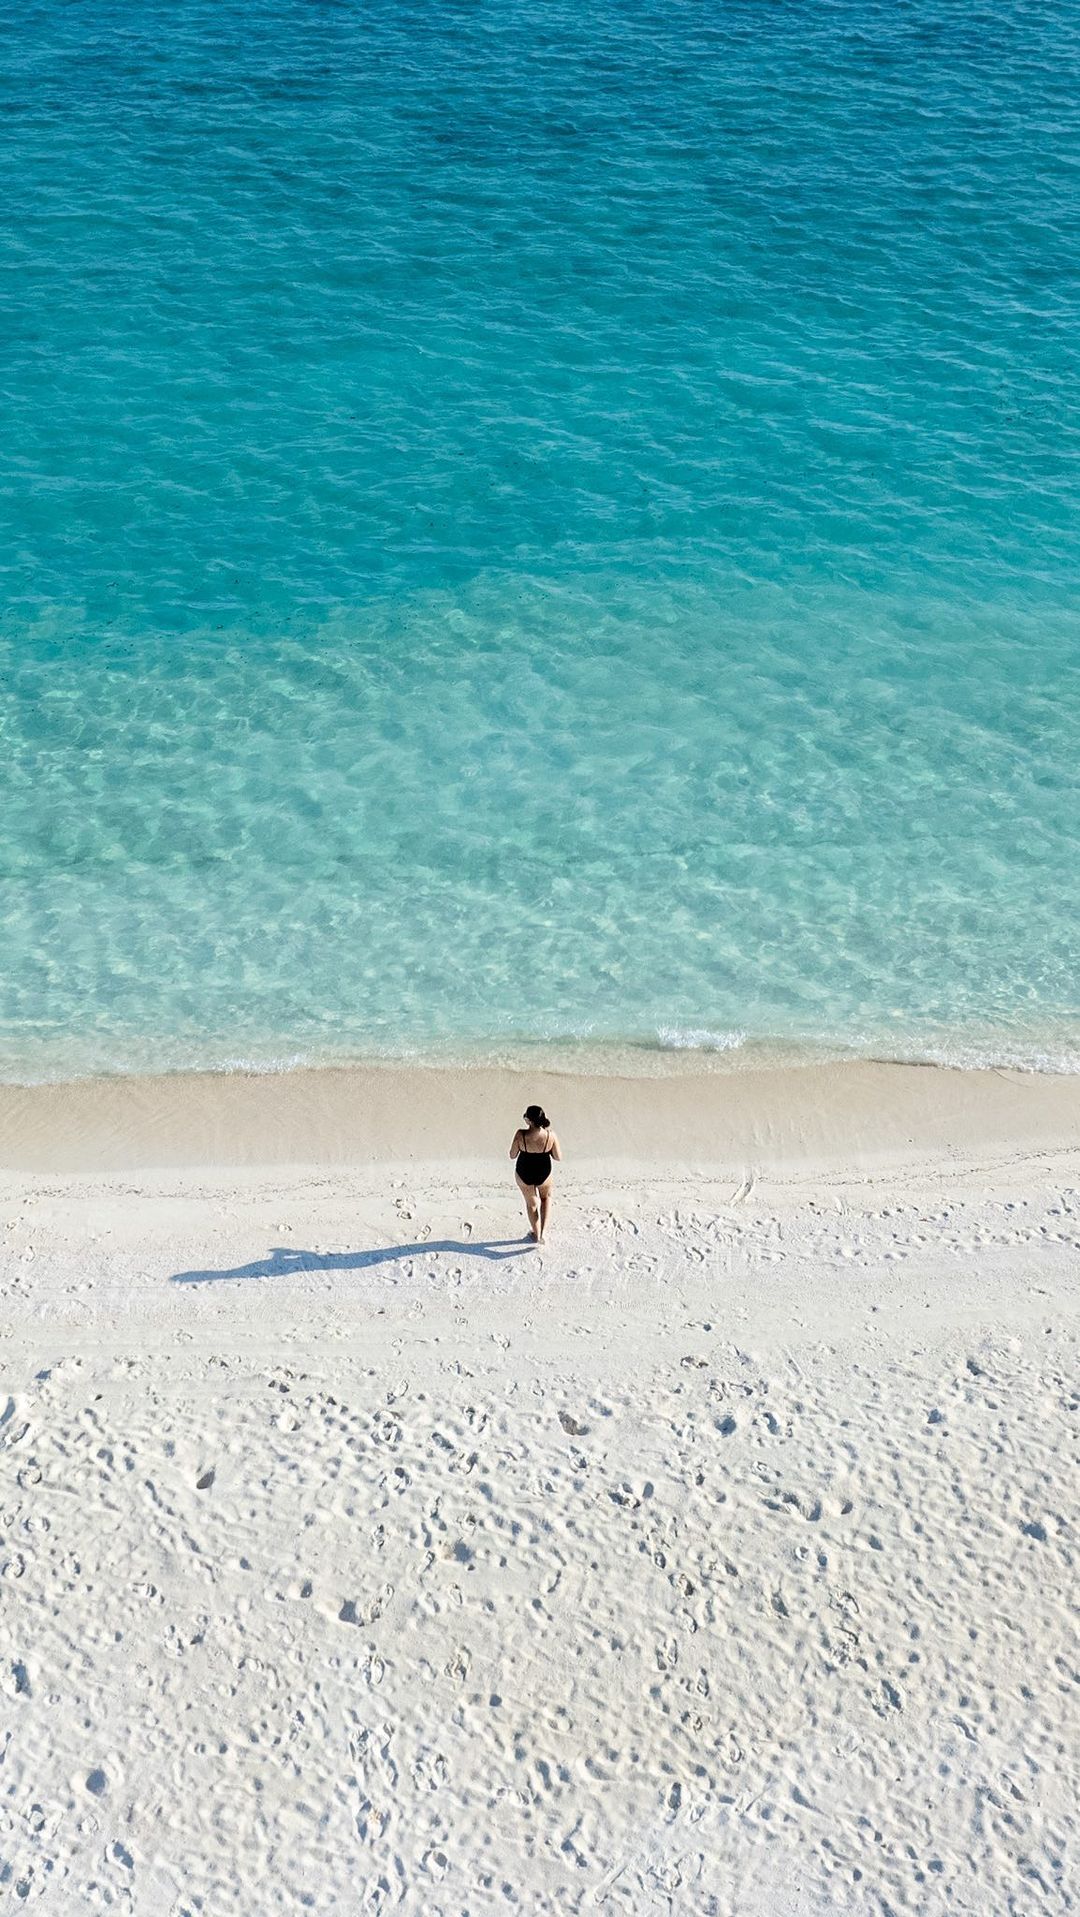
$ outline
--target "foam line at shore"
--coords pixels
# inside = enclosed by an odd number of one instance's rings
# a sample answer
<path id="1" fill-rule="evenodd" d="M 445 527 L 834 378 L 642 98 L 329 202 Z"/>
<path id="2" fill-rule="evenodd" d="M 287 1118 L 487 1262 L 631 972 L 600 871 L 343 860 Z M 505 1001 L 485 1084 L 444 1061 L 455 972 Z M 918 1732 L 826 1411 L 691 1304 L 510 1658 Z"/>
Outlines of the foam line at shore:
<path id="1" fill-rule="evenodd" d="M 1070 1078 L 867 1062 L 848 1062 L 724 1075 L 686 1071 L 650 1078 L 484 1068 L 465 1070 L 377 1065 L 268 1075 L 216 1074 L 86 1080 L 26 1087 L 0 1086 L 0 1170 L 93 1173 L 158 1168 L 497 1161 L 527 1100 L 543 1101 L 557 1123 L 569 1157 L 595 1164 L 782 1168 L 812 1163 L 851 1165 L 918 1161 L 941 1154 L 1080 1148 L 1080 1081 Z"/>

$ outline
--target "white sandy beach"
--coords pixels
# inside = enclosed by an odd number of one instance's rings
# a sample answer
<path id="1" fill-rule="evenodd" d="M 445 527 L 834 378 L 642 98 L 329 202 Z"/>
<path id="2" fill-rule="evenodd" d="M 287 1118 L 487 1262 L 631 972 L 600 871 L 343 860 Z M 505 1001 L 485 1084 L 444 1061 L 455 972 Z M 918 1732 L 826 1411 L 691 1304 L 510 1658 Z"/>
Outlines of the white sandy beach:
<path id="1" fill-rule="evenodd" d="M 0 1093 L 0 1678 L 0 1899 L 58 1913 L 114 1908 L 152 1917 L 264 1917 L 271 1912 L 714 1912 L 729 1917 L 942 1912 L 1030 1917 L 1080 1908 L 1077 1850 L 1080 1690 L 1076 1610 L 1080 1086 L 1074 1081 L 866 1066 L 815 1074 L 628 1082 L 394 1073 L 47 1088 Z M 550 1246 L 529 1248 L 505 1150 L 524 1096 L 548 1102 L 567 1149 Z"/>

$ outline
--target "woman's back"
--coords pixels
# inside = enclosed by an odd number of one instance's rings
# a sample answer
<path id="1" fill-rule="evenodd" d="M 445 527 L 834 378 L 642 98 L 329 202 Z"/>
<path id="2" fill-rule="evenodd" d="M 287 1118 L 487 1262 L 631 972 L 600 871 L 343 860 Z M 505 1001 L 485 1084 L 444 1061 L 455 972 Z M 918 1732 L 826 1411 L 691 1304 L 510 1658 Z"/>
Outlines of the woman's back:
<path id="1" fill-rule="evenodd" d="M 550 1153 L 552 1136 L 550 1128 L 529 1126 L 520 1129 L 521 1151 L 533 1155 Z"/>

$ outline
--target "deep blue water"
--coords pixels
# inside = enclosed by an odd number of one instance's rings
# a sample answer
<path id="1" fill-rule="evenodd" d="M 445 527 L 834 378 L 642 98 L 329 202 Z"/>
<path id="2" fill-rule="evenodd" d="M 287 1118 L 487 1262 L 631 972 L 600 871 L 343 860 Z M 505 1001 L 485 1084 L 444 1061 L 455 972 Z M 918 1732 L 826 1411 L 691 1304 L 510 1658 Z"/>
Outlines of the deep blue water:
<path id="1" fill-rule="evenodd" d="M 1080 138 L 1080 17 L 1069 4 L 608 4 L 608 0 L 132 5 L 52 0 L 8 17 L 0 81 L 0 849 L 0 1076 L 391 1052 L 509 1051 L 538 1039 L 723 1046 L 733 1037 L 897 1054 L 1080 1065 L 1076 868 L 1080 821 Z"/>

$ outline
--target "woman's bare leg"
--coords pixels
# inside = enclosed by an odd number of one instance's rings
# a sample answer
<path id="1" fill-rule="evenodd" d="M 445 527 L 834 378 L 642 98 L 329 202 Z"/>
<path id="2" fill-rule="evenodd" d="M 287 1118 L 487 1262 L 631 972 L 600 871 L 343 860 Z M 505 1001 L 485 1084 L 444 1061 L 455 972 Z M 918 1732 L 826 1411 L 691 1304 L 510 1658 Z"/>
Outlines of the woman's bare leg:
<path id="1" fill-rule="evenodd" d="M 553 1184 L 550 1178 L 539 1188 L 539 1223 L 538 1242 L 543 1242 L 545 1236 L 547 1223 L 553 1192 Z"/>
<path id="2" fill-rule="evenodd" d="M 533 1239 L 538 1242 L 541 1234 L 541 1209 L 537 1193 L 537 1188 L 525 1184 L 518 1175 L 516 1181 L 523 1196 Z"/>

